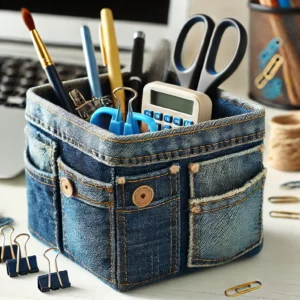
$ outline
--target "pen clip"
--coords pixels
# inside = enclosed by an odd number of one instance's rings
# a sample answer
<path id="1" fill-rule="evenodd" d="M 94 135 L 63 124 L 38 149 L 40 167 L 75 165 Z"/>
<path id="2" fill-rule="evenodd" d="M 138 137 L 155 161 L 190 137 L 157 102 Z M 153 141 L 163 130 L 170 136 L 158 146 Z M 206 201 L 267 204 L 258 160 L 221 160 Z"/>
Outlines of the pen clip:
<path id="1" fill-rule="evenodd" d="M 102 62 L 104 66 L 107 66 L 107 59 L 105 49 L 103 37 L 103 31 L 101 23 L 100 25 L 99 36 L 100 44 L 100 48 L 102 55 Z"/>

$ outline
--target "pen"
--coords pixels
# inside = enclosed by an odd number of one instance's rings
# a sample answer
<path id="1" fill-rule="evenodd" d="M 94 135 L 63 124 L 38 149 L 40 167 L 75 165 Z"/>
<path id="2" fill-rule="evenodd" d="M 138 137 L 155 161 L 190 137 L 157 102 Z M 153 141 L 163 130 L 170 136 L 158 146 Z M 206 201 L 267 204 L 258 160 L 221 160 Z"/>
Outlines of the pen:
<path id="1" fill-rule="evenodd" d="M 90 31 L 88 27 L 89 26 L 82 26 L 81 29 L 81 33 L 83 49 L 85 59 L 88 78 L 91 90 L 92 96 L 94 98 L 99 99 L 103 96 L 102 93 L 99 76 L 98 71 L 98 66 L 96 60 L 94 49 L 94 46 L 92 42 Z"/>
<path id="2" fill-rule="evenodd" d="M 57 98 L 57 100 L 61 107 L 65 109 L 71 113 L 76 114 L 76 112 L 64 89 L 63 85 L 60 79 L 53 62 L 48 52 L 46 47 L 41 38 L 38 32 L 35 28 L 35 25 L 31 13 L 26 9 L 22 7 L 22 16 L 25 24 L 29 30 L 31 34 L 32 40 L 39 58 L 42 66 L 44 69 L 49 81 L 53 88 Z"/>
<path id="3" fill-rule="evenodd" d="M 131 76 L 129 79 L 129 83 L 131 88 L 135 90 L 138 94 L 137 98 L 133 103 L 133 109 L 136 113 L 141 111 L 141 97 L 142 79 L 143 65 L 144 53 L 145 35 L 142 31 L 138 31 L 134 33 L 134 42 L 132 54 L 131 66 L 131 70 L 130 72 Z"/>
<path id="4" fill-rule="evenodd" d="M 107 66 L 109 80 L 110 84 L 111 92 L 112 92 L 119 87 L 123 87 L 123 82 L 117 42 L 115 31 L 112 10 L 105 8 L 101 10 L 100 17 L 101 17 L 100 34 L 100 44 L 103 62 L 104 66 Z M 124 90 L 118 90 L 117 95 L 120 100 L 120 107 L 124 121 L 126 117 L 125 95 Z M 114 107 L 118 107 L 118 102 L 112 94 L 112 98 L 114 102 Z"/>

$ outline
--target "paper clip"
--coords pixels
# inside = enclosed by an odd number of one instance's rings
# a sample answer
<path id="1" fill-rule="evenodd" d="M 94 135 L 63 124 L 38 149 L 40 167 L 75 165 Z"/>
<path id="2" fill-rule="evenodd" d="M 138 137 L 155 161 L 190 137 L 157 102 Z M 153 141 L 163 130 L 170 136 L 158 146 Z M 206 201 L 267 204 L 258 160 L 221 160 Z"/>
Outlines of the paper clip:
<path id="1" fill-rule="evenodd" d="M 239 296 L 246 293 L 256 290 L 262 287 L 262 283 L 259 281 L 254 281 L 250 282 L 243 284 L 230 288 L 225 291 L 225 295 L 228 297 L 234 297 Z M 230 292 L 234 292 L 235 293 L 230 293 Z"/>
<path id="2" fill-rule="evenodd" d="M 14 239 L 14 243 L 17 244 L 18 248 L 17 253 L 17 258 L 11 259 L 6 261 L 7 270 L 7 274 L 11 277 L 15 277 L 19 275 L 26 275 L 29 273 L 34 273 L 39 271 L 37 264 L 36 256 L 30 256 L 28 257 L 26 245 L 30 238 L 30 234 L 20 234 Z M 17 239 L 22 236 L 26 236 L 27 238 L 26 243 L 25 241 L 24 248 L 25 256 L 23 259 L 21 256 L 21 249 L 20 245 L 17 241 Z"/>
<path id="3" fill-rule="evenodd" d="M 110 115 L 111 119 L 109 127 L 109 131 L 117 135 L 124 135 L 139 134 L 140 132 L 139 128 L 138 121 L 143 122 L 148 126 L 150 132 L 155 132 L 158 128 L 156 123 L 153 118 L 140 113 L 133 112 L 132 107 L 132 102 L 137 98 L 138 94 L 134 89 L 127 87 L 118 87 L 113 92 L 114 97 L 118 100 L 118 108 L 101 107 L 95 111 L 91 118 L 90 123 L 98 126 L 104 128 L 105 126 L 105 115 Z M 122 118 L 122 114 L 120 108 L 121 100 L 117 97 L 116 92 L 120 90 L 131 91 L 134 95 L 130 100 L 128 106 L 128 111 L 125 125 Z"/>
<path id="4" fill-rule="evenodd" d="M 68 273 L 65 269 L 65 271 L 58 271 L 57 259 L 60 252 L 58 248 L 50 248 L 44 252 L 44 256 L 47 260 L 48 261 L 48 265 L 49 273 L 45 275 L 38 276 L 38 287 L 41 292 L 48 292 L 51 290 L 56 290 L 60 288 L 64 289 L 65 288 L 71 287 L 71 283 L 69 282 Z M 51 273 L 51 264 L 49 258 L 45 255 L 52 250 L 57 251 L 57 254 L 55 258 L 55 268 L 56 272 L 55 273 Z"/>
<path id="5" fill-rule="evenodd" d="M 15 258 L 17 254 L 17 249 L 18 251 L 17 245 L 13 244 L 12 239 L 12 235 L 14 231 L 14 228 L 10 226 L 6 225 L 0 229 L 0 232 L 2 236 L 2 247 L 0 247 L 0 263 L 2 263 L 10 259 L 15 259 Z M 10 244 L 6 246 L 5 243 L 5 239 L 4 230 L 10 228 L 11 230 L 9 237 L 10 243 Z"/>
<path id="6" fill-rule="evenodd" d="M 294 212 L 275 211 L 271 211 L 270 214 L 271 217 L 274 218 L 292 219 L 296 220 L 300 220 L 300 213 Z"/>
<path id="7" fill-rule="evenodd" d="M 271 197 L 267 200 L 270 200 L 268 201 L 274 204 L 292 204 L 299 203 L 300 201 L 300 199 L 298 197 L 290 196 L 280 196 L 276 197 Z"/>
<path id="8" fill-rule="evenodd" d="M 282 65 L 284 61 L 283 57 L 281 55 L 277 54 L 275 54 L 267 65 L 265 69 L 257 76 L 255 80 L 255 84 L 258 89 L 262 89 L 266 86 L 269 81 L 273 79 Z"/>
<path id="9" fill-rule="evenodd" d="M 289 190 L 293 189 L 297 189 L 300 188 L 300 181 L 293 181 L 285 183 L 280 186 L 283 189 Z"/>

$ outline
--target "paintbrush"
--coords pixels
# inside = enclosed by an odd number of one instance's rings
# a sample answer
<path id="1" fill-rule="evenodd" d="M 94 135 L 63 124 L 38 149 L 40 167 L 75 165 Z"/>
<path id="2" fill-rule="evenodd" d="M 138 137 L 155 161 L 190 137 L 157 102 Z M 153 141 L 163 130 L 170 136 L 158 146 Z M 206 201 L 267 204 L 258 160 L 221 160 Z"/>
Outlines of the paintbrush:
<path id="1" fill-rule="evenodd" d="M 75 110 L 65 91 L 62 83 L 57 72 L 53 62 L 47 50 L 47 49 L 35 27 L 34 21 L 30 12 L 26 8 L 22 8 L 21 12 L 25 24 L 30 32 L 32 39 L 34 45 L 41 64 L 44 69 L 49 81 L 53 88 L 56 95 L 58 104 L 63 108 L 72 113 L 76 114 Z"/>

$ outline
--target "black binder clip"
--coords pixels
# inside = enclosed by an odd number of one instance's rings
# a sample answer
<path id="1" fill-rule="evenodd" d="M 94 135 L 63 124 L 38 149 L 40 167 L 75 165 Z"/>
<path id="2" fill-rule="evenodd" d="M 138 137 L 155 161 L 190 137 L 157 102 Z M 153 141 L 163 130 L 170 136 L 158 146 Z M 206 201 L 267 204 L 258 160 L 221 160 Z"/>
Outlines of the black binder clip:
<path id="1" fill-rule="evenodd" d="M 2 237 L 2 247 L 0 247 L 0 263 L 2 263 L 10 259 L 15 259 L 15 258 L 17 254 L 17 245 L 13 244 L 12 239 L 12 235 L 14 231 L 14 228 L 10 226 L 6 225 L 7 226 L 3 226 L 0 230 L 0 233 Z M 5 243 L 5 239 L 4 230 L 10 228 L 11 230 L 9 237 L 10 241 L 10 244 L 6 246 Z"/>
<path id="2" fill-rule="evenodd" d="M 65 269 L 65 271 L 58 271 L 57 258 L 60 253 L 59 249 L 57 248 L 49 248 L 49 249 L 45 251 L 44 256 L 47 260 L 48 262 L 49 273 L 45 275 L 38 276 L 38 287 L 41 292 L 49 292 L 51 288 L 51 290 L 56 290 L 60 288 L 64 289 L 65 288 L 71 287 L 71 283 L 69 282 L 68 273 Z M 56 271 L 55 273 L 51 273 L 51 264 L 49 259 L 46 255 L 47 251 L 48 252 L 52 250 L 57 251 L 57 254 L 55 258 L 55 267 Z"/>
<path id="3" fill-rule="evenodd" d="M 39 271 L 37 264 L 36 256 L 28 256 L 27 251 L 27 243 L 30 239 L 30 235 L 28 234 L 19 234 L 14 240 L 18 247 L 17 252 L 17 258 L 15 259 L 11 259 L 6 261 L 7 270 L 7 274 L 11 277 L 15 277 L 19 275 L 26 275 L 29 273 L 35 273 Z M 25 257 L 21 258 L 21 252 L 20 245 L 17 241 L 17 239 L 22 236 L 26 236 L 27 238 L 26 243 L 25 241 L 24 247 Z"/>

